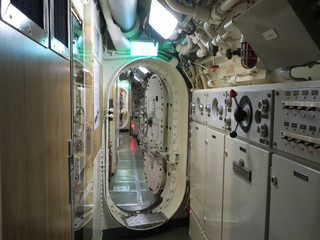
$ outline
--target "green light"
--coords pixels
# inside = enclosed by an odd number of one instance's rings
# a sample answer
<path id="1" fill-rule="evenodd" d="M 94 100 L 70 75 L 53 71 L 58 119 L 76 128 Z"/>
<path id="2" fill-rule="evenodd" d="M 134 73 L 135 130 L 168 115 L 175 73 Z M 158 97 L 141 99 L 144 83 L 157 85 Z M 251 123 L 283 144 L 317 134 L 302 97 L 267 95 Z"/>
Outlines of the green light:
<path id="1" fill-rule="evenodd" d="M 157 56 L 158 54 L 158 44 L 157 42 L 154 46 L 154 43 L 149 41 L 142 41 L 132 40 L 131 43 L 131 55 L 134 56 Z"/>

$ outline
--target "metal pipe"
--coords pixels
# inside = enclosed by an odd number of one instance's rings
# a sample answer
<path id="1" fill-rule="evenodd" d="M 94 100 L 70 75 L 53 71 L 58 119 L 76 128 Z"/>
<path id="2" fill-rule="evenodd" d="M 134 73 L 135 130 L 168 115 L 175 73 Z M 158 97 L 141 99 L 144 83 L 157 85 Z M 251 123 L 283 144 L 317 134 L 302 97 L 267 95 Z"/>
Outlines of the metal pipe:
<path id="1" fill-rule="evenodd" d="M 203 25 L 205 31 L 212 39 L 216 37 L 217 35 L 217 34 L 214 29 L 215 27 L 215 25 L 212 25 L 206 22 L 205 24 L 204 22 L 204 27 Z"/>
<path id="2" fill-rule="evenodd" d="M 175 0 L 165 0 L 168 6 L 175 11 L 180 13 L 192 16 L 196 19 L 205 21 L 209 20 L 210 14 L 210 9 L 208 8 L 202 7 L 198 5 L 195 6 L 197 7 L 186 6 L 183 4 Z"/>
<path id="3" fill-rule="evenodd" d="M 134 27 L 136 19 L 137 9 L 137 0 L 108 0 L 109 3 L 112 16 L 115 21 L 120 27 L 123 32 L 127 32 L 131 30 Z"/>
<path id="4" fill-rule="evenodd" d="M 189 53 L 190 53 L 190 52 L 194 45 L 193 44 L 190 36 L 187 35 L 186 37 L 187 41 L 187 44 L 186 45 L 180 44 L 179 43 L 176 47 L 177 52 L 181 53 L 181 54 L 185 55 Z"/>
<path id="5" fill-rule="evenodd" d="M 107 0 L 99 0 L 102 11 L 106 21 L 108 31 L 115 47 L 117 51 L 121 51 L 126 50 L 130 48 L 130 42 L 126 37 L 121 30 L 119 26 L 114 23 L 112 17 L 109 4 Z"/>
<path id="6" fill-rule="evenodd" d="M 226 0 L 222 2 L 220 6 L 220 10 L 224 12 L 229 11 L 236 3 L 240 1 L 241 0 Z"/>

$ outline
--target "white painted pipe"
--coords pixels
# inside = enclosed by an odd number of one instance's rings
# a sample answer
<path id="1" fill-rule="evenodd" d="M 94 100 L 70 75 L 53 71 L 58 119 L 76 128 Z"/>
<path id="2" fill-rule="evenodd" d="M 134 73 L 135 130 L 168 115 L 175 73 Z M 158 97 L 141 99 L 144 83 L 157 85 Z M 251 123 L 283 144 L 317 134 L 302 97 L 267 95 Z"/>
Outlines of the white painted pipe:
<path id="1" fill-rule="evenodd" d="M 231 10 L 232 7 L 240 1 L 241 0 L 225 0 L 220 3 L 221 4 L 216 4 L 212 9 L 210 15 L 210 20 L 214 22 L 215 23 L 221 22 L 223 18 L 227 15 L 229 10 Z"/>
<path id="2" fill-rule="evenodd" d="M 221 11 L 226 12 L 230 10 L 236 3 L 240 1 L 241 0 L 223 0 L 225 1 L 221 2 L 220 9 Z"/>
<path id="3" fill-rule="evenodd" d="M 117 51 L 119 51 L 128 50 L 130 47 L 130 41 L 129 41 L 121 30 L 119 26 L 114 23 L 112 17 L 110 10 L 110 8 L 107 0 L 99 0 L 102 11 L 106 21 L 108 31 L 115 47 Z"/>
<path id="4" fill-rule="evenodd" d="M 200 36 L 197 32 L 195 33 L 191 35 L 190 34 L 190 38 L 191 38 L 193 43 L 198 45 L 199 47 L 199 48 L 196 53 L 196 54 L 198 58 L 202 58 L 206 55 L 207 51 L 206 46 L 201 42 L 202 38 L 201 40 L 201 34 Z"/>
<path id="5" fill-rule="evenodd" d="M 207 84 L 207 80 L 206 77 L 205 77 L 203 72 L 200 68 L 199 66 L 198 69 L 200 76 L 203 88 L 206 89 L 208 88 Z"/>
<path id="6" fill-rule="evenodd" d="M 187 35 L 186 38 L 187 39 L 187 43 L 186 45 L 180 44 L 179 43 L 176 47 L 177 52 L 181 53 L 181 54 L 185 55 L 189 53 L 190 53 L 190 52 L 194 45 L 193 45 L 191 37 Z"/>
<path id="7" fill-rule="evenodd" d="M 204 29 L 205 31 L 212 39 L 216 37 L 217 35 L 217 34 L 214 29 L 215 26 L 210 24 L 206 22 L 204 24 Z"/>
<path id="8" fill-rule="evenodd" d="M 201 48 L 198 49 L 196 53 L 197 57 L 202 58 L 205 56 L 206 56 L 207 50 L 203 43 L 200 41 L 196 44 Z"/>
<path id="9" fill-rule="evenodd" d="M 195 6 L 197 7 L 186 6 L 176 0 L 165 0 L 169 7 L 175 11 L 183 14 L 192 16 L 196 19 L 205 21 L 209 20 L 210 14 L 210 9 L 208 8 L 202 7 L 198 5 Z"/>
<path id="10" fill-rule="evenodd" d="M 219 35 L 216 37 L 211 41 L 212 45 L 217 46 L 218 46 L 226 51 L 229 47 L 229 46 L 222 37 L 222 36 Z"/>

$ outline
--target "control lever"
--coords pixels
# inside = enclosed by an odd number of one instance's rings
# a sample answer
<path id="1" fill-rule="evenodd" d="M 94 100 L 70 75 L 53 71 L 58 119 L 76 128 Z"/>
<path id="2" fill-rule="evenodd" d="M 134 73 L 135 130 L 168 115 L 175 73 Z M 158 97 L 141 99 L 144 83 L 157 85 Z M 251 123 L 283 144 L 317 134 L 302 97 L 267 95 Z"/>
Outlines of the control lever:
<path id="1" fill-rule="evenodd" d="M 239 125 L 239 124 L 238 122 L 234 130 L 229 133 L 231 134 L 229 134 L 231 138 L 236 138 L 237 136 L 237 132 L 236 131 Z"/>
<path id="2" fill-rule="evenodd" d="M 236 108 L 234 114 L 234 119 L 236 120 L 237 124 L 234 130 L 229 133 L 230 137 L 233 138 L 237 137 L 237 132 L 236 132 L 239 125 L 242 121 L 244 121 L 247 116 L 247 112 L 239 105 L 237 98 L 236 98 L 238 94 L 237 93 L 235 90 L 231 89 L 229 95 L 232 100 L 232 98 L 234 99 L 236 104 Z"/>

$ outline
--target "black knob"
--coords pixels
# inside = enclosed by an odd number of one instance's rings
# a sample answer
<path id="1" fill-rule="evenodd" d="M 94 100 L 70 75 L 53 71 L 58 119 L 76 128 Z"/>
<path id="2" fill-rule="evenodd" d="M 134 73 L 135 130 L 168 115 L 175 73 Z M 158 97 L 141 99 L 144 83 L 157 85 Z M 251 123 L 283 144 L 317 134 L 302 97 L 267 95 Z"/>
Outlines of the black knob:
<path id="1" fill-rule="evenodd" d="M 245 120 L 245 119 L 247 116 L 247 112 L 240 106 L 239 106 L 235 109 L 234 116 L 235 120 L 239 123 L 240 123 Z"/>
<path id="2" fill-rule="evenodd" d="M 233 56 L 232 53 L 231 49 L 227 49 L 226 51 L 226 55 L 227 59 L 232 59 Z"/>
<path id="3" fill-rule="evenodd" d="M 232 59 L 233 56 L 236 55 L 240 57 L 241 53 L 241 49 L 239 48 L 234 51 L 230 50 L 232 49 L 227 49 L 226 51 L 226 55 L 227 59 Z"/>
<path id="4" fill-rule="evenodd" d="M 229 135 L 230 135 L 231 138 L 236 138 L 237 136 L 237 132 L 235 131 L 231 131 Z"/>

